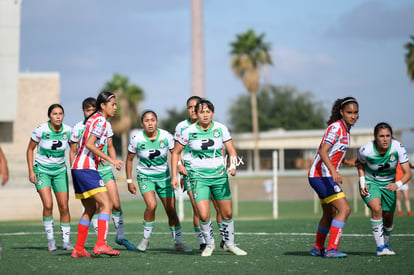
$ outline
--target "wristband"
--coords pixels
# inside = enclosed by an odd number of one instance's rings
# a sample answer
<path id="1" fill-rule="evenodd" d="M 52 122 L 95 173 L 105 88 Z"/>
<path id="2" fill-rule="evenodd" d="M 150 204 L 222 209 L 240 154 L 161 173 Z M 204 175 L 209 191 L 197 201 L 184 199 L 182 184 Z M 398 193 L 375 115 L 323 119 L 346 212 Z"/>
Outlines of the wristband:
<path id="1" fill-rule="evenodd" d="M 359 180 L 359 184 L 361 189 L 367 188 L 366 187 L 365 176 L 361 176 Z"/>
<path id="2" fill-rule="evenodd" d="M 178 161 L 178 165 L 177 163 L 178 166 L 182 165 L 181 161 Z"/>
<path id="3" fill-rule="evenodd" d="M 129 185 L 129 183 L 133 183 L 132 179 L 126 179 L 126 181 Z"/>
<path id="4" fill-rule="evenodd" d="M 229 166 L 229 170 L 236 169 L 236 165 L 233 163 Z"/>
<path id="5" fill-rule="evenodd" d="M 403 185 L 402 181 L 398 180 L 400 181 L 394 182 L 397 184 L 398 188 L 398 189 Z"/>

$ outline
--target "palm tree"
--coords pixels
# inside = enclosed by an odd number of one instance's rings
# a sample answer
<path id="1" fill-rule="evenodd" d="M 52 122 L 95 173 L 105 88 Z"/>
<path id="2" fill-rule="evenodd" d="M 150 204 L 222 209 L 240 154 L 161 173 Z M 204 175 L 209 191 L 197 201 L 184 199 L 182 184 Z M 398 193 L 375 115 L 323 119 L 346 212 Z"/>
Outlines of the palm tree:
<path id="1" fill-rule="evenodd" d="M 141 88 L 134 84 L 130 84 L 128 77 L 118 74 L 114 74 L 111 80 L 105 83 L 104 89 L 115 93 L 117 100 L 117 109 L 116 114 L 111 120 L 111 124 L 113 129 L 114 135 L 121 136 L 122 150 L 122 158 L 125 159 L 127 154 L 128 135 L 132 127 L 138 120 L 138 108 L 140 101 L 142 101 L 144 97 L 144 93 Z"/>
<path id="2" fill-rule="evenodd" d="M 412 42 L 407 42 L 409 43 L 405 44 L 405 48 L 407 49 L 407 52 L 405 56 L 405 60 L 407 67 L 407 72 L 408 76 L 411 81 L 414 81 L 414 35 L 411 35 L 410 37 Z"/>
<path id="3" fill-rule="evenodd" d="M 261 68 L 265 65 L 272 65 L 273 62 L 269 52 L 270 50 L 270 43 L 266 43 L 263 41 L 265 34 L 263 33 L 257 36 L 253 30 L 249 29 L 247 32 L 238 34 L 236 41 L 230 43 L 232 48 L 231 53 L 232 57 L 231 66 L 236 76 L 242 79 L 244 85 L 250 93 L 251 97 L 252 123 L 254 144 L 254 170 L 257 171 L 260 169 L 260 165 L 258 143 L 258 134 L 259 130 L 257 110 L 257 99 L 256 94 L 259 88 L 260 74 Z"/>

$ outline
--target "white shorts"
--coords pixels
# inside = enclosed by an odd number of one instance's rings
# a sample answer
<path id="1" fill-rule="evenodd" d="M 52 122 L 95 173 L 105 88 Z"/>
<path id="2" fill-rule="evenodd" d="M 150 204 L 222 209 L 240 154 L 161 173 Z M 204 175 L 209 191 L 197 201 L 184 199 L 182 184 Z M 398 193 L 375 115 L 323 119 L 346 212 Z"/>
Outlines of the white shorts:
<path id="1" fill-rule="evenodd" d="M 405 190 L 409 190 L 409 184 L 407 183 L 408 184 L 403 184 L 398 190 L 402 191 Z"/>

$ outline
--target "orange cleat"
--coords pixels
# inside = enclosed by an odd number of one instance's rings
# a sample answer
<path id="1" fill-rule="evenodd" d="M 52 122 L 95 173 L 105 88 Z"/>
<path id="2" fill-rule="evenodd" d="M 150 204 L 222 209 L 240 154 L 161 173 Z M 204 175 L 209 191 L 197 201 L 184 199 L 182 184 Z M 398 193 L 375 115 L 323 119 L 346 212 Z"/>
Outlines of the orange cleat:
<path id="1" fill-rule="evenodd" d="M 79 251 L 75 249 L 74 248 L 71 254 L 72 259 L 73 258 L 88 257 L 93 257 L 84 249 L 81 251 Z"/>
<path id="2" fill-rule="evenodd" d="M 94 249 L 93 250 L 94 254 L 99 255 L 103 254 L 111 256 L 116 256 L 120 255 L 120 252 L 116 250 L 115 250 L 106 244 L 99 246 L 95 245 Z"/>

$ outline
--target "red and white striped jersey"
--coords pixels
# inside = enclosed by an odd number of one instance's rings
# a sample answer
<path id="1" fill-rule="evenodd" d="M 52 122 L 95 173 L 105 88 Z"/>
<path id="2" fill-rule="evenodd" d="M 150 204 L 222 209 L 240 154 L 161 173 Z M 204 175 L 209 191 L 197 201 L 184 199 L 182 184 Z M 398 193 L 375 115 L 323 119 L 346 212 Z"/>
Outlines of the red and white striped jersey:
<path id="1" fill-rule="evenodd" d="M 322 160 L 319 153 L 320 149 L 324 143 L 328 143 L 332 145 L 328 152 L 329 157 L 334 167 L 339 171 L 347 151 L 350 146 L 350 134 L 347 128 L 342 120 L 338 120 L 329 125 L 325 132 L 317 153 L 308 173 L 308 177 L 332 177 L 332 176 L 329 170 Z"/>
<path id="2" fill-rule="evenodd" d="M 71 169 L 86 169 L 97 170 L 98 165 L 100 161 L 99 157 L 87 149 L 85 145 L 88 138 L 92 135 L 96 136 L 97 138 L 95 145 L 99 150 L 103 149 L 107 142 L 108 134 L 108 130 L 110 127 L 109 123 L 101 113 L 97 112 L 88 119 L 85 125 L 85 129 L 83 133 L 82 137 L 79 143 L 79 147 L 74 161 Z"/>

